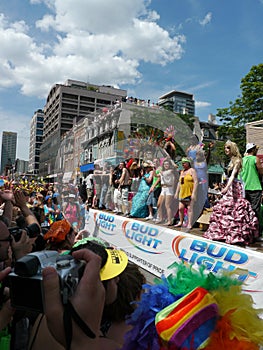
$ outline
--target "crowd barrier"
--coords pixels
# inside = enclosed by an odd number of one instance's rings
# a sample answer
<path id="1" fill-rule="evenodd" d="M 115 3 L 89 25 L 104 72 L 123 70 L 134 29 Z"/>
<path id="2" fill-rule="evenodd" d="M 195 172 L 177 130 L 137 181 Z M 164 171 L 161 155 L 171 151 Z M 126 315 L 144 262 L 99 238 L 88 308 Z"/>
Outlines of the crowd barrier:
<path id="1" fill-rule="evenodd" d="M 172 273 L 167 268 L 173 263 L 183 261 L 194 266 L 203 264 L 207 270 L 215 274 L 223 270 L 233 271 L 232 272 L 236 278 L 244 282 L 243 289 L 253 297 L 256 308 L 263 308 L 263 253 L 247 248 L 243 248 L 219 242 L 208 240 L 190 233 L 186 233 L 162 226 L 156 225 L 150 222 L 128 218 L 90 208 L 86 223 L 86 227 L 92 236 L 98 237 L 123 250 L 127 253 L 129 260 L 158 277 L 164 274 Z"/>

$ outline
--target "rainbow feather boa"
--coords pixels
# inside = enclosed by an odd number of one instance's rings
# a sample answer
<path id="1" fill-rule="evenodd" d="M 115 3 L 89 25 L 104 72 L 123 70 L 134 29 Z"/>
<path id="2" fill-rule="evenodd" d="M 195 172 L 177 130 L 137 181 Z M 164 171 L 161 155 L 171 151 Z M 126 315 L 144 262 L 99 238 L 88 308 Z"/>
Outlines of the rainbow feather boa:
<path id="1" fill-rule="evenodd" d="M 242 292 L 242 282 L 232 277 L 230 273 L 225 272 L 219 276 L 214 274 L 205 272 L 204 266 L 196 270 L 182 263 L 175 263 L 168 268 L 175 270 L 167 277 L 163 276 L 161 280 L 155 279 L 155 285 L 144 285 L 144 292 L 138 306 L 131 316 L 127 319 L 127 323 L 134 327 L 125 335 L 125 342 L 122 350 L 162 350 L 166 349 L 175 350 L 195 350 L 199 349 L 208 350 L 256 350 L 263 346 L 263 321 L 259 316 L 263 310 L 253 308 L 253 300 L 251 296 Z M 207 341 L 202 346 L 196 347 L 194 341 L 186 347 L 178 347 L 173 343 L 162 340 L 158 335 L 155 324 L 156 315 L 161 311 L 173 303 L 178 304 L 187 294 L 192 292 L 196 287 L 201 287 L 208 291 L 218 306 L 218 317 L 214 327 Z"/>

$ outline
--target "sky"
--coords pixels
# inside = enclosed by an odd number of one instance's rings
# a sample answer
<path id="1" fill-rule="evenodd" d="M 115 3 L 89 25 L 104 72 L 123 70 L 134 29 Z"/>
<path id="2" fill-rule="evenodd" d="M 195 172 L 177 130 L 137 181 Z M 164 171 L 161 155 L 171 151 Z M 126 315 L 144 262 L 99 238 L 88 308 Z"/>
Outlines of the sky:
<path id="1" fill-rule="evenodd" d="M 218 108 L 225 108 L 240 95 L 240 83 L 253 66 L 263 62 L 263 47 L 262 43 L 263 25 L 263 0 L 111 0 L 0 0 L 0 145 L 3 131 L 13 131 L 18 133 L 17 158 L 28 160 L 29 151 L 30 121 L 36 110 L 43 109 L 50 89 L 55 83 L 64 83 L 68 79 L 84 81 L 95 84 L 111 85 L 127 90 L 130 96 L 157 102 L 160 96 L 172 89 L 194 94 L 197 115 L 201 121 L 207 121 L 209 113 L 216 114 Z"/>

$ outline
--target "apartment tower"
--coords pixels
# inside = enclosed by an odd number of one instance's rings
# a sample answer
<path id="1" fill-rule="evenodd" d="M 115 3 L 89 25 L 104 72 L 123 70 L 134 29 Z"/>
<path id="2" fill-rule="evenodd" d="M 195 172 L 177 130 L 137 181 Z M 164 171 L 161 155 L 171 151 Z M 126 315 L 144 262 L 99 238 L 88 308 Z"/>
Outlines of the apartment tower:
<path id="1" fill-rule="evenodd" d="M 3 131 L 2 135 L 2 139 L 1 160 L 1 175 L 8 175 L 8 174 L 12 169 L 15 163 L 16 158 L 17 138 L 17 132 Z"/>

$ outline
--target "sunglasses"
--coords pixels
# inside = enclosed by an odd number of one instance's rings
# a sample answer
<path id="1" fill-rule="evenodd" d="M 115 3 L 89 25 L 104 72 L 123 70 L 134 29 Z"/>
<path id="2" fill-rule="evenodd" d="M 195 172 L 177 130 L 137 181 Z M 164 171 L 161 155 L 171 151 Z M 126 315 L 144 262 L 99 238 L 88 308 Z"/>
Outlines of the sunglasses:
<path id="1" fill-rule="evenodd" d="M 0 239 L 0 242 L 12 242 L 13 238 L 12 235 L 9 235 L 8 237 L 4 239 Z"/>
<path id="2" fill-rule="evenodd" d="M 225 149 L 229 149 L 230 151 L 230 146 L 226 146 Z"/>

